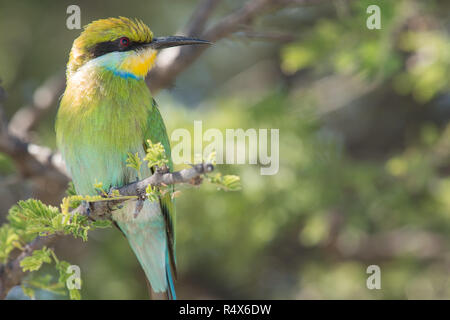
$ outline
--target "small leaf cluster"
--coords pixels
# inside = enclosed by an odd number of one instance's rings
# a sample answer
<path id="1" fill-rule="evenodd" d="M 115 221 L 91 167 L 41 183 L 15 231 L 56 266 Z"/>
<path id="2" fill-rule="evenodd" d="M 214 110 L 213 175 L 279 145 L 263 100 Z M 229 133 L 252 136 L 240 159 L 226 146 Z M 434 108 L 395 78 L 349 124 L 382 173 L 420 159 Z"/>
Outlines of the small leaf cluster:
<path id="1" fill-rule="evenodd" d="M 21 261 L 20 265 L 24 271 L 37 271 L 41 269 L 42 265 L 46 263 L 49 264 L 54 261 L 56 269 L 59 275 L 58 281 L 55 282 L 50 274 L 30 278 L 22 283 L 22 289 L 25 294 L 31 298 L 35 298 L 35 290 L 38 289 L 49 291 L 58 294 L 65 294 L 65 285 L 71 274 L 67 272 L 70 265 L 70 263 L 58 259 L 53 250 L 46 247 L 41 248 L 43 249 L 33 251 L 32 255 L 25 258 Z M 81 298 L 80 290 L 75 288 L 71 289 L 67 288 L 71 300 L 80 300 Z"/>
<path id="2" fill-rule="evenodd" d="M 238 191 L 242 189 L 240 177 L 235 175 L 222 175 L 220 172 L 215 174 L 210 174 L 206 175 L 207 181 L 215 185 L 220 189 L 227 191 Z M 214 165 L 216 164 L 216 152 L 211 152 L 206 159 L 201 161 L 203 162 L 210 163 Z"/>
<path id="3" fill-rule="evenodd" d="M 242 189 L 240 178 L 239 176 L 233 175 L 222 175 L 221 173 L 217 173 L 213 175 L 207 175 L 207 178 L 209 182 L 215 185 L 220 189 L 227 191 L 238 191 Z"/>
<path id="4" fill-rule="evenodd" d="M 86 242 L 88 238 L 88 232 L 94 229 L 109 227 L 112 223 L 107 220 L 90 221 L 86 216 L 70 213 L 71 209 L 75 208 L 83 201 L 96 201 L 103 200 L 103 196 L 80 196 L 75 193 L 72 186 L 65 192 L 69 195 L 62 200 L 60 208 L 43 204 L 40 200 L 32 199 L 20 201 L 10 209 L 7 218 L 7 222 L 0 227 L 0 263 L 7 263 L 13 250 L 23 251 L 28 243 L 39 236 L 64 235 L 71 235 L 76 238 L 80 238 Z M 35 289 L 44 289 L 56 293 L 64 293 L 65 282 L 70 275 L 65 272 L 70 263 L 58 260 L 53 250 L 45 247 L 41 249 L 33 251 L 31 255 L 23 259 L 20 264 L 23 271 L 34 272 L 40 270 L 43 264 L 48 264 L 54 261 L 56 269 L 60 276 L 56 283 L 51 282 L 51 275 L 42 277 L 36 276 L 31 277 L 22 284 L 23 292 L 33 298 Z M 80 299 L 80 294 L 77 289 L 67 290 L 71 299 Z"/>
<path id="5" fill-rule="evenodd" d="M 159 142 L 157 143 L 153 143 L 149 140 L 147 140 L 148 147 L 146 151 L 147 152 L 145 157 L 144 160 L 146 160 L 149 168 L 156 167 L 154 166 L 161 168 L 168 165 L 169 162 L 165 152 L 164 146 Z"/>

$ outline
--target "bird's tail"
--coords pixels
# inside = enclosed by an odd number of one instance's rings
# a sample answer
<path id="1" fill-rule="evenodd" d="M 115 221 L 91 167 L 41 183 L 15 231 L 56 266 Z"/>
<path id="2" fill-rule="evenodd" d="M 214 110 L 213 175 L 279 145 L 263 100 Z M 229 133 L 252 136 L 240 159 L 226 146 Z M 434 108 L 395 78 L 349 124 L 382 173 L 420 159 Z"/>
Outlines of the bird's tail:
<path id="1" fill-rule="evenodd" d="M 169 301 L 170 300 L 176 300 L 176 295 L 173 280 L 173 276 L 171 268 L 171 264 L 169 260 L 170 259 L 168 250 L 166 250 L 166 277 L 168 285 L 167 293 Z"/>
<path id="2" fill-rule="evenodd" d="M 157 293 L 167 292 L 167 299 L 176 299 L 171 268 L 170 260 L 168 250 L 165 223 L 163 218 L 159 219 L 159 217 L 150 219 L 146 219 L 140 215 L 145 215 L 147 205 L 147 201 L 146 204 L 136 219 L 124 221 L 117 221 L 117 224 L 124 233 L 128 240 L 149 281 L 153 291 Z"/>

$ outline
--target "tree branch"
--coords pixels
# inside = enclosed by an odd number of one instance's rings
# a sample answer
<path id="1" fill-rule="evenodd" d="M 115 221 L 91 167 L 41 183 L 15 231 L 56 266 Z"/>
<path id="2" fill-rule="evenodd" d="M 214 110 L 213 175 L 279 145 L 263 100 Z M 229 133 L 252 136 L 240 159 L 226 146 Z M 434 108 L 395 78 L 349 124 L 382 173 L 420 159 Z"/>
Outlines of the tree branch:
<path id="1" fill-rule="evenodd" d="M 0 85 L 0 151 L 11 157 L 22 175 L 25 177 L 34 177 L 47 179 L 54 183 L 61 184 L 65 186 L 69 180 L 62 160 L 60 156 L 54 153 L 48 148 L 35 145 L 26 142 L 14 134 L 12 134 L 7 124 L 6 118 L 4 114 L 3 103 L 6 97 L 5 91 Z"/>
<path id="2" fill-rule="evenodd" d="M 19 138 L 24 139 L 28 137 L 30 131 L 39 123 L 41 119 L 55 104 L 63 92 L 65 87 L 65 76 L 62 72 L 61 74 L 53 75 L 46 80 L 42 85 L 35 90 L 33 94 L 32 103 L 21 108 L 15 113 L 9 123 L 9 129 L 10 133 Z"/>
<path id="3" fill-rule="evenodd" d="M 201 176 L 214 170 L 213 164 L 208 163 L 195 164 L 190 168 L 175 172 L 171 172 L 164 173 L 159 169 L 151 176 L 142 180 L 128 184 L 115 190 L 119 191 L 121 196 L 137 196 L 136 202 L 142 201 L 147 186 L 161 186 L 179 184 L 192 184 L 197 185 Z M 0 265 L 0 299 L 4 299 L 10 290 L 15 286 L 19 285 L 26 273 L 22 271 L 20 264 L 23 259 L 31 255 L 34 250 L 38 250 L 63 236 L 62 234 L 53 234 L 45 237 L 40 236 L 36 238 L 26 246 L 19 256 L 4 265 Z M 113 210 L 112 207 L 125 201 L 129 201 L 129 199 L 109 199 L 105 198 L 105 201 L 93 202 L 87 205 L 83 204 L 71 211 L 71 214 L 79 214 L 87 216 L 93 219 L 109 219 Z"/>
<path id="4" fill-rule="evenodd" d="M 213 165 L 209 163 L 203 163 L 194 165 L 190 168 L 175 172 L 162 173 L 159 169 L 151 176 L 142 180 L 128 184 L 119 188 L 115 188 L 109 192 L 111 197 L 113 190 L 117 190 L 121 196 L 127 197 L 132 196 L 137 196 L 140 201 L 143 197 L 145 200 L 145 191 L 148 186 L 161 186 L 179 184 L 197 184 L 195 179 L 202 175 L 213 171 L 214 169 Z M 112 199 L 108 201 L 91 202 L 88 206 L 82 205 L 72 211 L 72 214 L 79 214 L 88 216 L 93 219 L 102 219 L 109 218 L 112 211 L 111 207 L 116 205 L 128 200 L 129 199 L 124 199 L 116 200 Z"/>
<path id="5" fill-rule="evenodd" d="M 203 0 L 194 11 L 188 23 L 184 29 L 180 33 L 181 35 L 192 36 L 199 36 L 202 32 L 209 18 L 209 17 L 217 6 L 222 0 Z"/>
<path id="6" fill-rule="evenodd" d="M 199 8 L 200 13 L 193 15 L 192 22 L 188 23 L 187 32 L 192 32 L 195 34 L 186 34 L 190 36 L 197 36 L 212 42 L 216 42 L 239 30 L 245 25 L 251 22 L 254 18 L 271 9 L 286 7 L 292 5 L 301 5 L 317 3 L 322 0 L 251 0 L 246 2 L 245 5 L 222 19 L 212 27 L 205 31 L 202 30 L 206 24 L 206 19 L 208 18 L 218 1 L 211 0 L 202 2 Z M 186 46 L 167 49 L 159 54 L 155 66 L 151 71 L 146 79 L 150 89 L 155 93 L 164 88 L 170 87 L 173 83 L 176 77 L 196 60 L 207 48 L 206 46 Z M 203 18 L 205 21 L 201 22 Z"/>

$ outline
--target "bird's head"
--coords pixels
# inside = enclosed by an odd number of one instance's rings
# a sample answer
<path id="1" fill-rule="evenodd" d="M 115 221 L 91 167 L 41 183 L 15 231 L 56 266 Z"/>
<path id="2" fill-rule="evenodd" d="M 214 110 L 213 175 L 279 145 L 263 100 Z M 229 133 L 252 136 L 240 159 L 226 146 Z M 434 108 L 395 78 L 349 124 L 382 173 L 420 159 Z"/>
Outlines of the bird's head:
<path id="1" fill-rule="evenodd" d="M 85 26 L 84 30 L 78 38 L 73 43 L 67 68 L 67 76 L 69 77 L 84 65 L 88 63 L 93 63 L 101 67 L 108 69 L 121 77 L 144 78 L 153 66 L 156 56 L 157 50 L 175 46 L 198 44 L 209 44 L 208 41 L 192 38 L 178 36 L 164 37 L 154 37 L 152 31 L 140 20 L 133 20 L 123 17 L 115 18 L 103 19 L 95 21 Z"/>

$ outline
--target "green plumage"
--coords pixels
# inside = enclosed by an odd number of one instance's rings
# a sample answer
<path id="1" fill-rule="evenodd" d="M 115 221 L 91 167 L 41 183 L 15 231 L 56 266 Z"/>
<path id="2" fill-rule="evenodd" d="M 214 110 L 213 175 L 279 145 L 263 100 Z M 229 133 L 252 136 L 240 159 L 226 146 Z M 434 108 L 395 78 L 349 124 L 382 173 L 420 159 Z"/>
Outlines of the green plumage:
<path id="1" fill-rule="evenodd" d="M 143 144 L 149 132 L 163 130 L 163 124 L 157 125 L 152 129 L 148 129 L 149 119 L 152 113 L 152 98 L 144 82 L 135 80 L 129 80 L 114 76 L 111 71 L 100 71 L 97 77 L 105 79 L 101 81 L 86 81 L 83 85 L 75 84 L 69 81 L 59 109 L 56 123 L 57 141 L 78 192 L 82 194 L 96 194 L 90 174 L 94 174 L 98 182 L 102 182 L 105 188 L 121 185 L 131 181 L 135 175 L 132 169 L 126 167 L 127 152 L 138 153 L 143 156 Z M 165 148 L 169 148 L 166 141 Z"/>
<path id="2" fill-rule="evenodd" d="M 57 116 L 56 126 L 57 144 L 65 160 L 67 168 L 72 177 L 77 193 L 83 195 L 97 195 L 94 184 L 101 181 L 104 188 L 119 187 L 134 181 L 137 177 L 135 170 L 125 166 L 128 153 L 138 153 L 142 159 L 145 155 L 146 140 L 150 139 L 153 143 L 160 142 L 164 147 L 168 158 L 170 159 L 170 145 L 165 126 L 158 109 L 143 78 L 134 75 L 118 68 L 125 59 L 131 56 L 133 52 L 111 53 L 89 61 L 78 67 L 75 72 L 68 74 L 67 85 Z M 171 280 L 171 269 L 175 274 L 175 239 L 174 234 L 175 218 L 171 196 L 168 192 L 158 203 L 152 203 L 147 200 L 142 211 L 137 218 L 133 217 L 135 201 L 126 202 L 123 209 L 114 212 L 113 217 L 127 237 L 142 266 L 155 292 L 168 291 L 169 298 L 173 296 Z M 144 164 L 141 169 L 141 177 L 148 177 L 152 172 Z M 173 170 L 171 159 L 168 167 Z"/>

